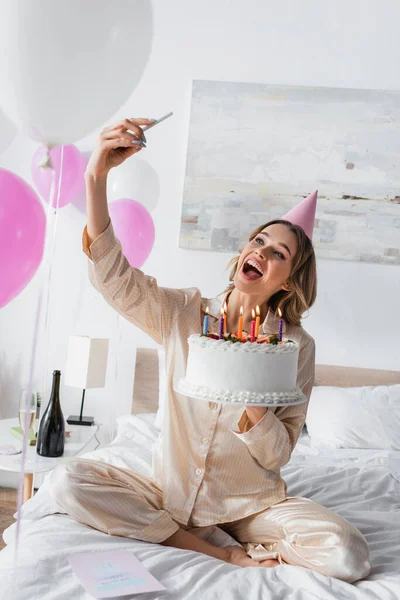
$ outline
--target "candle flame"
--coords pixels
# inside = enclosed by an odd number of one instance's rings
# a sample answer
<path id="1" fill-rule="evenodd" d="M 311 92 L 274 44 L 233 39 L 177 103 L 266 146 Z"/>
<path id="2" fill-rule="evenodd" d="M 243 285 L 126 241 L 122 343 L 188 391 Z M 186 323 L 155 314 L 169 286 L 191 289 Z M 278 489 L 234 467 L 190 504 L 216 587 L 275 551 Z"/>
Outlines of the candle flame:
<path id="1" fill-rule="evenodd" d="M 240 309 L 240 316 L 243 316 L 243 306 L 241 306 Z"/>
<path id="2" fill-rule="evenodd" d="M 222 306 L 220 310 L 221 316 L 224 316 L 224 309 Z"/>
<path id="3" fill-rule="evenodd" d="M 252 311 L 252 319 L 255 319 L 255 312 L 253 308 Z"/>
<path id="4" fill-rule="evenodd" d="M 227 313 L 227 304 L 225 301 L 224 305 L 223 310 L 224 308 L 224 313 Z"/>
<path id="5" fill-rule="evenodd" d="M 257 316 L 260 316 L 260 309 L 258 305 L 256 307 L 256 312 Z"/>
<path id="6" fill-rule="evenodd" d="M 207 306 L 205 313 L 206 312 L 207 315 L 209 312 L 209 307 Z"/>
<path id="7" fill-rule="evenodd" d="M 282 318 L 282 313 L 279 307 L 278 309 L 279 317 Z"/>

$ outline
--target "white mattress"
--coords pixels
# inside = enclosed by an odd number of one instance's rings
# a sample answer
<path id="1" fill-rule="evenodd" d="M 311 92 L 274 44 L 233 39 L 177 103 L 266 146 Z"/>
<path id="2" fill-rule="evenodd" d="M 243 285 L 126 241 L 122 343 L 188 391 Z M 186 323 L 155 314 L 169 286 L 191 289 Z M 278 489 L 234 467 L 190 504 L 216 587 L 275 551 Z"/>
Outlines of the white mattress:
<path id="1" fill-rule="evenodd" d="M 137 597 L 182 600 L 222 599 L 227 600 L 251 599 L 320 600 L 398 600 L 400 596 L 400 452 L 365 450 L 320 450 L 310 447 L 308 436 L 302 435 L 290 462 L 282 471 L 290 496 L 306 496 L 336 511 L 360 529 L 367 539 L 371 551 L 372 571 L 368 579 L 351 585 L 299 567 L 284 565 L 271 569 L 249 567 L 243 569 L 194 552 L 179 550 L 119 537 L 111 537 L 75 522 L 66 515 L 51 514 L 54 510 L 45 482 L 35 497 L 24 505 L 16 571 L 12 570 L 15 547 L 15 524 L 3 532 L 7 547 L 0 552 L 0 599 L 9 600 L 89 600 L 90 596 L 85 592 L 72 572 L 67 559 L 68 554 L 89 551 L 116 550 L 131 550 L 166 588 L 166 592 Z M 121 417 L 116 439 L 110 446 L 85 455 L 89 457 L 126 467 L 151 475 L 151 449 L 158 433 L 154 426 L 154 415 Z M 223 535 L 214 542 L 223 545 L 227 542 Z"/>

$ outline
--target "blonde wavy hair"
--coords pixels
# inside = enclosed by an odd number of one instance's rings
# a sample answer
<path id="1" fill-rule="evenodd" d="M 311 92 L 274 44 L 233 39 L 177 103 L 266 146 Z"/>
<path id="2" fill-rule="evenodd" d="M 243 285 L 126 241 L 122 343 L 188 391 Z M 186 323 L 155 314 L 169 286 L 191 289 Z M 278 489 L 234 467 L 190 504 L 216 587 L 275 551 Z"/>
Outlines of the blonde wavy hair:
<path id="1" fill-rule="evenodd" d="M 267 227 L 274 224 L 279 224 L 284 225 L 296 236 L 297 242 L 297 251 L 293 261 L 292 269 L 288 281 L 289 291 L 281 290 L 273 295 L 268 302 L 269 308 L 275 312 L 279 307 L 282 312 L 284 320 L 293 325 L 300 326 L 302 314 L 314 304 L 317 293 L 317 276 L 315 252 L 311 241 L 304 232 L 302 228 L 285 220 L 273 220 L 255 229 L 249 236 L 249 241 L 251 241 L 262 231 Z M 229 276 L 230 285 L 226 288 L 224 293 L 230 293 L 235 287 L 233 281 L 236 273 L 241 251 L 238 256 L 234 257 L 227 265 L 227 269 L 231 268 Z"/>

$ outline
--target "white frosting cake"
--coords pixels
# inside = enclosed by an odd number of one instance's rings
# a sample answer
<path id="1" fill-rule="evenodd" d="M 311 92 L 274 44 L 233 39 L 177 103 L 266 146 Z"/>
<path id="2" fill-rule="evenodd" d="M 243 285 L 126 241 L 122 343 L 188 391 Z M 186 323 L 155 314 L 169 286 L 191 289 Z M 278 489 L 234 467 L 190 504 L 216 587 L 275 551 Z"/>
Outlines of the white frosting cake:
<path id="1" fill-rule="evenodd" d="M 188 338 L 189 348 L 186 377 L 178 382 L 174 388 L 180 393 L 195 398 L 222 403 L 233 403 L 262 406 L 278 406 L 298 404 L 307 400 L 300 388 L 296 386 L 299 349 L 298 343 L 290 341 L 276 345 L 266 343 L 248 342 L 242 343 L 216 339 L 196 334 Z"/>

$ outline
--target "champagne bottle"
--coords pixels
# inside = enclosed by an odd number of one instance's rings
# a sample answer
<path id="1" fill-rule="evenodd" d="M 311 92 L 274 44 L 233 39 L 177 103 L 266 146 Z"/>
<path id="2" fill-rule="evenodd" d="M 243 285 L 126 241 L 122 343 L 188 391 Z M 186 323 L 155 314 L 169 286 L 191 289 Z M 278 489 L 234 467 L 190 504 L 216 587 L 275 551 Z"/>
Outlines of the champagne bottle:
<path id="1" fill-rule="evenodd" d="M 60 403 L 60 393 L 59 395 L 61 371 L 57 370 L 53 370 L 53 378 L 52 389 L 49 402 L 40 422 L 37 443 L 37 453 L 42 456 L 49 457 L 59 457 L 63 455 L 65 438 L 65 423 Z"/>

